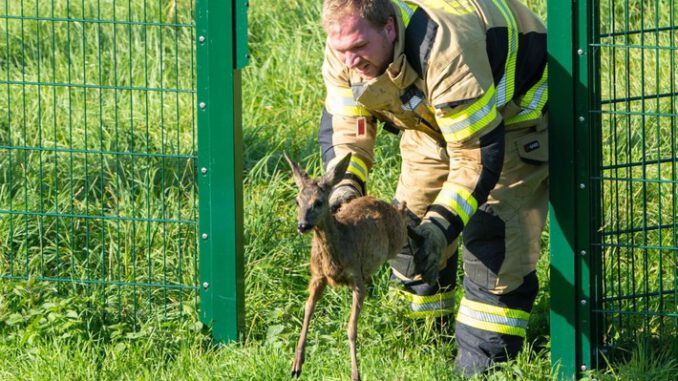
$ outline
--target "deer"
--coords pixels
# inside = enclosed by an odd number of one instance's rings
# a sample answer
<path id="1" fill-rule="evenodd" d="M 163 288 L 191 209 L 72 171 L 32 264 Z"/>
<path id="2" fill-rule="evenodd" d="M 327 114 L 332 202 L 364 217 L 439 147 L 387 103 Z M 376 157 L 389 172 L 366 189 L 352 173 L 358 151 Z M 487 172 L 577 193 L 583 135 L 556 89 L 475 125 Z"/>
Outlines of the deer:
<path id="1" fill-rule="evenodd" d="M 407 235 L 405 220 L 405 203 L 401 203 L 397 208 L 386 202 L 370 196 L 358 197 L 345 203 L 333 213 L 330 209 L 329 199 L 332 189 L 343 177 L 347 170 L 351 157 L 350 152 L 319 178 L 312 178 L 284 152 L 284 156 L 291 168 L 294 181 L 299 189 L 296 199 L 298 210 L 297 231 L 301 234 L 313 231 L 310 259 L 310 279 L 308 288 L 309 294 L 305 306 L 303 322 L 292 366 L 292 379 L 300 376 L 304 360 L 305 344 L 311 318 L 318 300 L 328 284 L 333 287 L 344 286 L 352 289 L 352 304 L 347 330 L 351 360 L 352 381 L 360 380 L 356 343 L 358 320 L 366 292 L 366 284 L 387 259 L 393 258 L 404 245 Z"/>

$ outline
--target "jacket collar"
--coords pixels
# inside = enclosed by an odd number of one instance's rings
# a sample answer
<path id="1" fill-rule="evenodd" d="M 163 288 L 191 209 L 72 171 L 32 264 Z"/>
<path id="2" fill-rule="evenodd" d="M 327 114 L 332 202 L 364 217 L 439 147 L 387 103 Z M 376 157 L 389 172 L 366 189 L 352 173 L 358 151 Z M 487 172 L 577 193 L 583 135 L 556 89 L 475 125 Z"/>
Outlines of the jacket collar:
<path id="1" fill-rule="evenodd" d="M 393 61 L 394 63 L 399 56 L 404 54 L 405 38 L 405 27 L 404 22 L 401 11 L 398 5 L 391 1 L 391 6 L 393 7 L 395 15 L 395 20 L 398 33 L 394 48 L 394 54 Z"/>
<path id="2" fill-rule="evenodd" d="M 351 80 L 354 99 L 366 106 L 377 106 L 372 98 L 375 96 L 382 99 L 384 95 L 390 94 L 399 97 L 403 90 L 409 87 L 418 79 L 418 75 L 408 62 L 404 54 L 405 36 L 405 28 L 400 9 L 396 4 L 390 3 L 394 8 L 398 34 L 395 42 L 393 59 L 383 74 L 376 78 L 366 81 L 356 73 L 353 73 Z"/>

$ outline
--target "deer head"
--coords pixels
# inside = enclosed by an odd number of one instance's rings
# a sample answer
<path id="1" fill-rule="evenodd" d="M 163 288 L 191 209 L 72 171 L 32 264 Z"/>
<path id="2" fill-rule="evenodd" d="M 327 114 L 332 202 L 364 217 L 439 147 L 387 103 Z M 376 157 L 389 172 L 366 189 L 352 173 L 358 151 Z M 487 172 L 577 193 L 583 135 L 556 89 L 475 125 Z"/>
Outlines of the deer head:
<path id="1" fill-rule="evenodd" d="M 297 229 L 300 234 L 306 233 L 323 222 L 328 216 L 330 212 L 329 207 L 329 197 L 333 187 L 342 179 L 347 169 L 350 162 L 351 154 L 348 154 L 335 165 L 328 168 L 326 172 L 322 177 L 315 179 L 310 177 L 297 163 L 292 160 L 284 152 L 284 156 L 292 170 L 293 178 L 300 191 L 296 197 L 296 201 L 298 208 L 298 214 Z"/>

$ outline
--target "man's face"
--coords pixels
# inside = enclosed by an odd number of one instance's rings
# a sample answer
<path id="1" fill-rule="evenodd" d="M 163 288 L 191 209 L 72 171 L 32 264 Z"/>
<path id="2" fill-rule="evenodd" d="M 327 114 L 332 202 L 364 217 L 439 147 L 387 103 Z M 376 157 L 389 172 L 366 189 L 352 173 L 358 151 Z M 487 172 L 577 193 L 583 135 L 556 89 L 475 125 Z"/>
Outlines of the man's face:
<path id="1" fill-rule="evenodd" d="M 345 65 L 354 70 L 366 79 L 376 78 L 384 72 L 393 59 L 394 43 L 397 35 L 393 18 L 389 18 L 387 24 L 382 28 L 376 28 L 366 20 L 356 14 L 349 12 L 346 16 L 331 25 L 328 29 L 329 44 L 339 55 Z"/>

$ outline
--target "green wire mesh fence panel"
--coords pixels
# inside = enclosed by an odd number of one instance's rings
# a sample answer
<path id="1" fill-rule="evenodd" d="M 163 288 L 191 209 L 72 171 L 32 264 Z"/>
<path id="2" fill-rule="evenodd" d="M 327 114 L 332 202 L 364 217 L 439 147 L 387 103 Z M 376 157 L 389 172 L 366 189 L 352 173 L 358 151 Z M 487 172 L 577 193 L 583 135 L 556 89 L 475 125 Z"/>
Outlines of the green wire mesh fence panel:
<path id="1" fill-rule="evenodd" d="M 607 360 L 637 347 L 639 342 L 649 341 L 655 347 L 678 348 L 678 190 L 676 117 L 678 106 L 678 79 L 676 75 L 676 51 L 678 47 L 678 11 L 674 0 L 581 0 L 574 2 L 549 0 L 548 11 L 563 17 L 549 17 L 549 36 L 551 107 L 551 132 L 552 144 L 551 169 L 551 212 L 552 360 L 561 377 L 570 378 L 592 366 L 604 366 Z"/>
<path id="2" fill-rule="evenodd" d="M 600 274 L 596 280 L 596 306 L 593 310 L 597 333 L 603 352 L 626 347 L 641 338 L 673 345 L 678 344 L 678 223 L 676 219 L 678 209 L 677 134 L 678 86 L 676 52 L 678 48 L 678 10 L 674 1 L 662 0 L 598 0 L 593 11 L 594 20 L 599 26 L 594 31 L 592 48 L 599 53 L 591 62 L 598 83 L 593 96 L 595 101 L 591 111 L 600 143 L 596 155 L 596 176 L 591 180 L 598 185 L 600 210 L 592 211 L 592 218 L 599 220 L 593 245 L 599 260 L 594 266 Z M 604 366 L 604 360 L 598 357 L 598 363 Z"/>
<path id="3" fill-rule="evenodd" d="M 0 278 L 5 281 L 34 280 L 53 282 L 63 288 L 88 294 L 103 313 L 104 321 L 143 321 L 154 316 L 174 317 L 194 313 L 197 303 L 197 220 L 195 92 L 193 2 L 180 0 L 0 0 Z"/>

